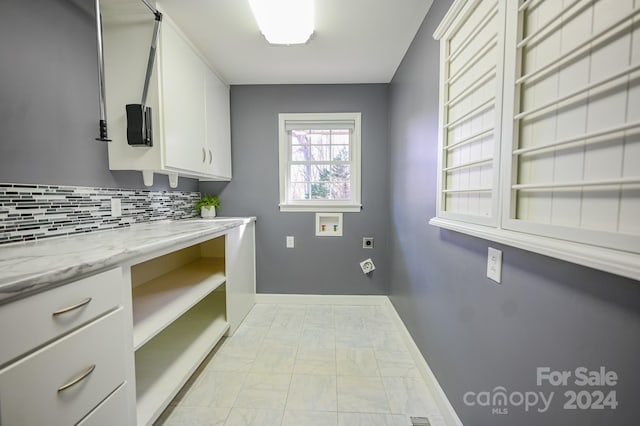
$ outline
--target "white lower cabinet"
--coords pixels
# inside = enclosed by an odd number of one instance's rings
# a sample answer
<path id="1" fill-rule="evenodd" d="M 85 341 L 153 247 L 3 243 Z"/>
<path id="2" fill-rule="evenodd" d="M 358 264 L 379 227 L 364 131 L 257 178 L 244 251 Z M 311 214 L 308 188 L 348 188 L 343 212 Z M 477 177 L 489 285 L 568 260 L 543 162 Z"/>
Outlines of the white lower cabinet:
<path id="1" fill-rule="evenodd" d="M 81 420 L 117 388 L 125 382 L 125 371 L 123 367 L 123 356 L 125 352 L 125 342 L 122 338 L 125 318 L 122 307 L 93 322 L 24 357 L 0 370 L 0 424 L 8 426 L 17 425 L 35 425 L 66 426 L 75 424 Z"/>
<path id="2" fill-rule="evenodd" d="M 255 261 L 254 222 L 250 221 L 213 238 L 196 240 L 193 244 L 167 249 L 138 258 L 111 270 L 0 306 L 0 426 L 69 426 L 140 426 L 153 424 L 204 359 L 225 334 L 232 334 L 253 306 L 255 298 Z"/>
<path id="3" fill-rule="evenodd" d="M 127 383 L 124 383 L 103 401 L 91 412 L 76 425 L 79 426 L 124 426 L 129 424 L 129 418 L 126 410 L 121 409 L 128 405 L 127 396 Z"/>

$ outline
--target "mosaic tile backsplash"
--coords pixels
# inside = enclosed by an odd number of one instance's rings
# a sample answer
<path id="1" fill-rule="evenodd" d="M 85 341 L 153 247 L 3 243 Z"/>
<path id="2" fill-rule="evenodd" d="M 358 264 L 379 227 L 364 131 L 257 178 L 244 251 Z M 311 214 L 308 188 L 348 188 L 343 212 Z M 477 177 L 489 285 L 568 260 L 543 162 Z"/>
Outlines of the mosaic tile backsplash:
<path id="1" fill-rule="evenodd" d="M 0 244 L 2 244 L 125 227 L 137 223 L 169 219 L 184 219 L 198 216 L 194 205 L 200 198 L 200 192 L 194 192 L 135 190 L 70 186 L 0 183 Z M 117 218 L 111 217 L 111 198 L 121 199 L 122 216 Z"/>

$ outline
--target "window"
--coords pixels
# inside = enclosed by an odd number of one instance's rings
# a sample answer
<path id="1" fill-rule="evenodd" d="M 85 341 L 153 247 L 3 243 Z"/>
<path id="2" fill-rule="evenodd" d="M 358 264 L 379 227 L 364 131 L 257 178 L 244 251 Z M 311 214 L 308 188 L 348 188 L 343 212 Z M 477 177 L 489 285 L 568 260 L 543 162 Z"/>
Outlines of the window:
<path id="1" fill-rule="evenodd" d="M 457 0 L 434 35 L 441 43 L 439 199 L 438 214 L 430 223 L 630 277 L 640 280 L 640 116 L 640 31 L 636 25 L 640 4 L 631 0 L 569 1 L 541 0 L 497 1 Z M 491 45 L 503 47 L 494 52 Z"/>
<path id="2" fill-rule="evenodd" d="M 279 114 L 280 211 L 338 211 L 347 212 L 360 211 L 361 206 L 360 187 L 360 113 L 335 113 L 331 114 Z"/>

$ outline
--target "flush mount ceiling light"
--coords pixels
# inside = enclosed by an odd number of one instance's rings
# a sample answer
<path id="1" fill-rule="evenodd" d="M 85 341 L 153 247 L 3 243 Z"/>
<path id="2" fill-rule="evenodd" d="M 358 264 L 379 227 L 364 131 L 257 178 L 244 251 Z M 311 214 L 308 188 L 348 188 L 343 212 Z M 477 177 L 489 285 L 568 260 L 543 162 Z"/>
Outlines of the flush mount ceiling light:
<path id="1" fill-rule="evenodd" d="M 248 0 L 254 16 L 262 33 L 270 44 L 283 44 L 287 45 L 296 44 L 303 44 L 308 41 L 314 30 L 314 0 Z"/>

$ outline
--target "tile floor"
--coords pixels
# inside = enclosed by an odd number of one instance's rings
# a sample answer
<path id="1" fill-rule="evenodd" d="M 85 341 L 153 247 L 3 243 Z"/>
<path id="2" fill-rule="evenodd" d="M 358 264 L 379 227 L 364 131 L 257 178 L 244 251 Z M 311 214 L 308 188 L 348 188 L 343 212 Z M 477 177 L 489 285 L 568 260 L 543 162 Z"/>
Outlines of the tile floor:
<path id="1" fill-rule="evenodd" d="M 159 419 L 156 425 L 177 426 L 223 425 L 228 426 L 410 426 L 410 416 L 428 416 L 432 426 L 445 426 L 435 403 L 386 307 L 381 306 L 301 305 L 257 304 L 234 335 L 220 343 Z"/>

